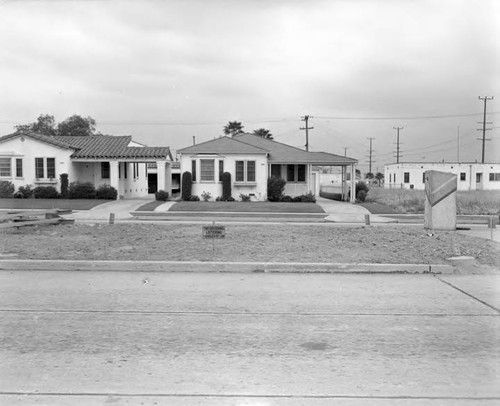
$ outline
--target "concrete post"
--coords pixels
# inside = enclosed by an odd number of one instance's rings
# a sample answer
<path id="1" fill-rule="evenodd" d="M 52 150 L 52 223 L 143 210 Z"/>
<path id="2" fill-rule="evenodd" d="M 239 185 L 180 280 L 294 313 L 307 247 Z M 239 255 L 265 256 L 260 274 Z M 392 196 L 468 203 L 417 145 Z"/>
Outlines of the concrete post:
<path id="1" fill-rule="evenodd" d="M 167 191 L 168 192 L 172 192 L 167 189 L 166 188 L 166 170 L 165 172 L 166 162 L 164 161 L 158 161 L 156 162 L 157 166 L 157 187 L 158 191 L 161 190 Z"/>
<path id="2" fill-rule="evenodd" d="M 425 171 L 425 205 L 424 228 L 434 230 L 456 230 L 456 204 L 457 176 L 450 173 L 435 171 Z"/>
<path id="3" fill-rule="evenodd" d="M 110 186 L 111 186 L 117 190 L 117 198 L 118 200 L 120 195 L 119 182 L 119 171 L 118 167 L 119 163 L 118 161 L 111 161 L 110 164 Z"/>
<path id="4" fill-rule="evenodd" d="M 351 166 L 351 188 L 350 199 L 350 203 L 355 203 L 356 197 L 356 181 L 355 166 L 353 163 Z"/>

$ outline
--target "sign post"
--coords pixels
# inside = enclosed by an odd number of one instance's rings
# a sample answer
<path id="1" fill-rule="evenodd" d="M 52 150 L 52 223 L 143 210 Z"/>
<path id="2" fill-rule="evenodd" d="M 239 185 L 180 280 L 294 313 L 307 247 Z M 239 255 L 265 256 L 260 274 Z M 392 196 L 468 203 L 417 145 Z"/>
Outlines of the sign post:
<path id="1" fill-rule="evenodd" d="M 215 248 L 215 239 L 224 239 L 225 237 L 225 226 L 217 225 L 215 225 L 215 222 L 212 222 L 212 225 L 206 226 L 202 226 L 202 237 L 205 239 L 212 239 L 213 250 L 213 254 L 214 254 Z"/>

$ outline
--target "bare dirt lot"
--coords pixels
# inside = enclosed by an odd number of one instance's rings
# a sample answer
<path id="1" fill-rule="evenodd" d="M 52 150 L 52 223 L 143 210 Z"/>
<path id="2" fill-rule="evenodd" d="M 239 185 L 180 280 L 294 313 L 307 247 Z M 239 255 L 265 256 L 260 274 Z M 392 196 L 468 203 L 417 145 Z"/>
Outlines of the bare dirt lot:
<path id="1" fill-rule="evenodd" d="M 212 250 L 212 240 L 202 239 L 202 225 L 182 225 L 170 223 L 149 224 L 145 223 L 99 224 L 76 223 L 67 225 L 27 227 L 1 230 L 0 254 L 15 254 L 18 259 L 117 260 L 157 260 L 299 262 L 404 263 L 435 264 L 446 263 L 447 258 L 459 255 L 473 256 L 481 266 L 477 272 L 500 273 L 500 244 L 486 239 L 470 237 L 456 232 L 439 232 L 431 234 L 418 225 L 414 226 L 389 225 L 366 227 L 319 225 L 232 224 L 226 226 L 226 239 L 215 240 L 215 254 Z"/>

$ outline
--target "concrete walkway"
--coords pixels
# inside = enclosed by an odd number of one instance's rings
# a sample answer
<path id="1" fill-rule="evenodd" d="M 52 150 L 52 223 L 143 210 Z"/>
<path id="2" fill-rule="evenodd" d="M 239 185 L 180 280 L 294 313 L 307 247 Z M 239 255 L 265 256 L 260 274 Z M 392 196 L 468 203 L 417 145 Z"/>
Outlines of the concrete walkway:
<path id="1" fill-rule="evenodd" d="M 320 197 L 317 197 L 316 202 L 328 215 L 325 220 L 333 222 L 352 223 L 365 223 L 365 216 L 369 214 L 370 223 L 393 223 L 397 221 L 388 217 L 379 216 L 372 214 L 365 208 L 361 206 L 346 202 L 332 200 Z"/>
<path id="2" fill-rule="evenodd" d="M 71 214 L 63 216 L 68 219 L 81 220 L 88 220 L 105 221 L 109 220 L 111 212 L 115 214 L 115 220 L 130 220 L 134 217 L 129 213 L 135 211 L 143 205 L 152 201 L 152 198 L 146 198 L 142 199 L 128 199 L 111 201 L 97 206 L 89 210 L 75 211 Z"/>

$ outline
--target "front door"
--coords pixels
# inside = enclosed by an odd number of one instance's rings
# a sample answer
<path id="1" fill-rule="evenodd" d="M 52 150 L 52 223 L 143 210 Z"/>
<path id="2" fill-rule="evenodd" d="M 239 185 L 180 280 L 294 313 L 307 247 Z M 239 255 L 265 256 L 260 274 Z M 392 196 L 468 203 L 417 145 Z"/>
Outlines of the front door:
<path id="1" fill-rule="evenodd" d="M 148 193 L 151 194 L 156 193 L 157 191 L 157 174 L 155 173 L 149 173 L 148 176 Z"/>
<path id="2" fill-rule="evenodd" d="M 476 173 L 476 190 L 482 190 L 483 188 L 483 174 L 481 173 Z"/>

